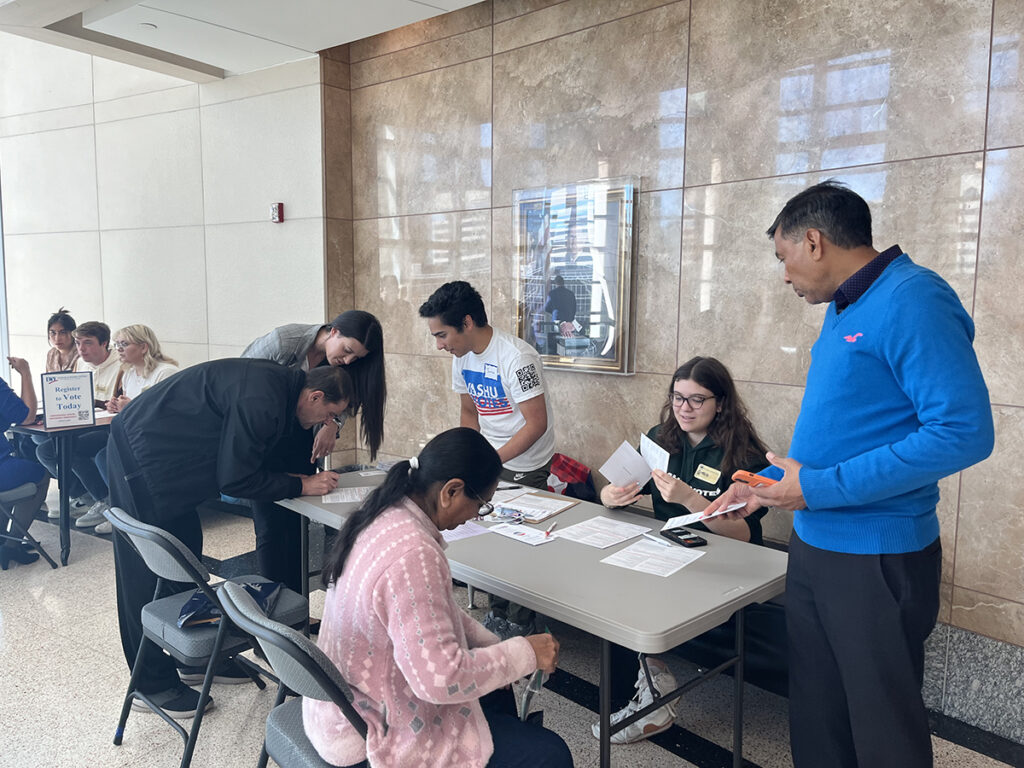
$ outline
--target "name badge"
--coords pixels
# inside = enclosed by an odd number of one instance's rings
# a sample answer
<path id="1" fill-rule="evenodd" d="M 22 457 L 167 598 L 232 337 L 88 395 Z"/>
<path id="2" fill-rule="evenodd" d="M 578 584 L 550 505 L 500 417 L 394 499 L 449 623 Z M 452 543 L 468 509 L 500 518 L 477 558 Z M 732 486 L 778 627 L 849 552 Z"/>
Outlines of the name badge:
<path id="1" fill-rule="evenodd" d="M 695 472 L 695 477 L 710 484 L 713 484 L 717 483 L 721 476 L 721 471 L 717 469 L 708 466 L 704 464 L 700 464 Z"/>
<path id="2" fill-rule="evenodd" d="M 484 378 L 494 380 L 498 380 L 498 370 L 496 364 L 485 364 Z"/>

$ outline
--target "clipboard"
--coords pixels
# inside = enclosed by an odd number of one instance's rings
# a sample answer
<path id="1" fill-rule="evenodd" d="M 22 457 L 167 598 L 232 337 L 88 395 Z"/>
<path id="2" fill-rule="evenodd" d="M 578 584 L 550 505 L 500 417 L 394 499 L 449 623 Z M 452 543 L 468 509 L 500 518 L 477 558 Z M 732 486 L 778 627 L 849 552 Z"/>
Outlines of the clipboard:
<path id="1" fill-rule="evenodd" d="M 543 495 L 539 492 L 530 492 L 521 495 L 497 507 L 506 510 L 513 510 L 520 513 L 522 522 L 534 524 L 542 522 L 579 503 L 579 500 L 563 496 Z"/>

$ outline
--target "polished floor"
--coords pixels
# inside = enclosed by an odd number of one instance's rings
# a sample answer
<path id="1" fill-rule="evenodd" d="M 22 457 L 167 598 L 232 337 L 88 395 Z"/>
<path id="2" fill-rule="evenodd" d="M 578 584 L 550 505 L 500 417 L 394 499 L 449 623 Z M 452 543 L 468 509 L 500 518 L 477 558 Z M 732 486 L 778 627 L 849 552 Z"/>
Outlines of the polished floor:
<path id="1" fill-rule="evenodd" d="M 120 649 L 115 609 L 112 548 L 108 538 L 74 532 L 70 566 L 53 571 L 42 561 L 0 572 L 0 768 L 36 768 L 144 766 L 150 768 L 178 766 L 182 745 L 179 737 L 153 715 L 133 714 L 129 719 L 122 747 L 113 746 L 112 738 L 127 680 L 127 668 Z M 677 726 L 651 742 L 613 748 L 613 766 L 624 767 L 696 766 L 706 768 L 731 765 L 731 680 L 723 679 L 692 692 L 682 702 Z M 596 705 L 597 645 L 593 639 L 553 622 L 551 628 L 562 639 L 562 666 L 568 674 L 559 679 L 559 694 L 547 689 L 534 701 L 545 713 L 545 724 L 560 733 L 571 747 L 577 766 L 597 766 L 598 744 L 589 733 Z M 193 763 L 198 768 L 254 767 L 262 740 L 263 724 L 275 694 L 246 686 L 214 686 L 215 707 L 205 719 Z M 747 686 L 744 755 L 752 768 L 783 768 L 790 766 L 785 699 Z M 216 513 L 204 516 L 206 556 L 234 564 L 253 548 L 252 521 L 229 514 Z M 935 736 L 935 765 L 944 768 L 991 768 L 1005 764 Z M 38 521 L 32 529 L 55 558 L 59 552 L 56 526 Z M 317 615 L 323 600 L 313 595 L 312 610 Z"/>

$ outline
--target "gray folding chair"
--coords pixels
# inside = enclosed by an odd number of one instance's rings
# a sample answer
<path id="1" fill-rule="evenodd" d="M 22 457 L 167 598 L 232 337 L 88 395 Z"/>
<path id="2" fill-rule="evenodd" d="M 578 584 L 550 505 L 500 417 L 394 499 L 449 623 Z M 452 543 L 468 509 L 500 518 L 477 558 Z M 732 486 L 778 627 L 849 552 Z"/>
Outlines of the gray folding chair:
<path id="1" fill-rule="evenodd" d="M 259 768 L 266 766 L 268 753 L 283 768 L 332 768 L 319 755 L 306 737 L 302 720 L 301 697 L 283 702 L 289 689 L 297 695 L 335 703 L 364 740 L 367 732 L 366 723 L 354 708 L 350 689 L 335 664 L 310 640 L 301 633 L 267 617 L 243 587 L 227 582 L 221 589 L 221 606 L 235 625 L 256 638 L 279 680 L 280 684 L 275 707 L 268 716 L 264 751 L 260 759 Z"/>
<path id="2" fill-rule="evenodd" d="M 222 662 L 232 658 L 248 674 L 261 689 L 266 688 L 261 675 L 276 681 L 267 671 L 238 655 L 252 647 L 249 636 L 235 630 L 231 622 L 222 617 L 216 626 L 204 625 L 179 628 L 177 623 L 181 610 L 194 591 L 189 590 L 158 599 L 164 581 L 194 583 L 215 606 L 222 608 L 219 596 L 227 582 L 214 586 L 209 585 L 210 574 L 190 550 L 175 537 L 160 528 L 140 522 L 116 506 L 103 513 L 118 533 L 124 535 L 158 579 L 153 601 L 143 607 L 141 616 L 144 636 L 137 655 L 114 739 L 114 745 L 120 745 L 133 699 L 140 700 L 172 726 L 183 738 L 185 746 L 180 768 L 189 768 L 216 668 Z M 198 707 L 188 733 L 146 695 L 136 690 L 136 678 L 141 670 L 143 653 L 147 642 L 155 644 L 185 666 L 206 668 Z M 297 593 L 282 587 L 272 612 L 275 619 L 287 625 L 304 626 L 308 615 L 308 601 Z M 253 575 L 234 577 L 237 582 L 268 582 L 261 577 Z"/>
<path id="3" fill-rule="evenodd" d="M 29 482 L 8 490 L 0 492 L 0 539 L 8 539 L 27 542 L 50 564 L 51 568 L 56 569 L 57 565 L 37 540 L 18 522 L 17 507 L 23 504 L 30 504 L 34 507 L 33 512 L 38 510 L 46 491 L 42 484 Z M 6 533 L 6 527 L 2 525 L 4 519 L 10 522 L 10 534 Z"/>

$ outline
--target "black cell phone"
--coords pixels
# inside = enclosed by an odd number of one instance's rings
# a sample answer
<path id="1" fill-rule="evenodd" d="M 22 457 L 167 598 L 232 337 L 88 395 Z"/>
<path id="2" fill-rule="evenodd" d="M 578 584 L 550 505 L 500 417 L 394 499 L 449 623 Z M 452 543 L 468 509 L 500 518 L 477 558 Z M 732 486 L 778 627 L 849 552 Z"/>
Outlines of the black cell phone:
<path id="1" fill-rule="evenodd" d="M 661 531 L 661 535 L 676 543 L 688 548 L 698 547 L 707 545 L 706 539 L 687 529 L 683 528 L 675 528 Z"/>

